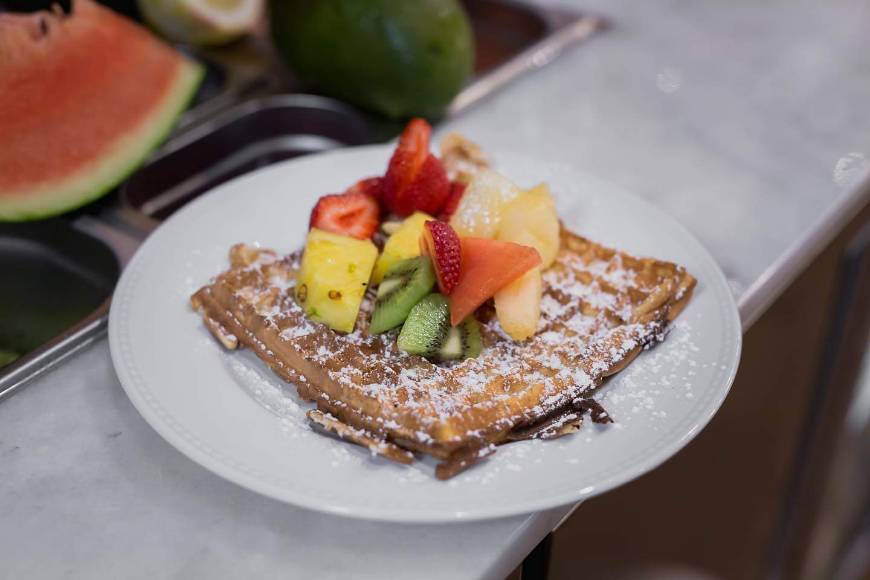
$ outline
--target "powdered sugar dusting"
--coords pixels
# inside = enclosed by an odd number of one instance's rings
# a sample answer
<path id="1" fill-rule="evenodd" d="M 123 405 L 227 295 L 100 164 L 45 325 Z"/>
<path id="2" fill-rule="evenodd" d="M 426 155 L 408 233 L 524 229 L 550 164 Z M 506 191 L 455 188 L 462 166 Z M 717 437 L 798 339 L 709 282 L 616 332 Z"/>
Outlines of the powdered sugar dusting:
<path id="1" fill-rule="evenodd" d="M 275 376 L 259 362 L 251 352 L 240 351 L 224 358 L 225 364 L 238 383 L 262 406 L 280 418 L 282 431 L 295 438 L 313 434 L 305 417 L 306 405 Z"/>
<path id="2" fill-rule="evenodd" d="M 535 422 L 594 390 L 608 370 L 641 347 L 664 337 L 660 319 L 634 317 L 635 308 L 670 276 L 675 275 L 673 267 L 662 275 L 638 260 L 571 236 L 571 251 L 562 251 L 553 267 L 545 271 L 540 326 L 536 335 L 520 344 L 506 337 L 492 312 L 484 308 L 480 314 L 485 351 L 477 358 L 438 365 L 396 349 L 396 331 L 370 336 L 366 328 L 374 304 L 371 290 L 364 299 L 355 331 L 341 335 L 306 317 L 293 298 L 295 270 L 298 266 L 298 253 L 282 259 L 270 257 L 226 274 L 235 300 L 254 311 L 263 325 L 287 349 L 304 357 L 344 391 L 378 406 L 379 412 L 373 419 L 387 431 L 425 446 L 485 438 L 487 433 Z M 236 370 L 247 390 L 263 405 L 280 415 L 304 416 L 301 408 L 294 408 L 274 392 L 254 386 L 261 378 Z M 246 338 L 275 365 L 275 355 L 254 335 Z M 317 392 L 324 402 L 339 408 L 347 405 L 345 397 L 330 398 L 325 392 Z M 637 402 L 649 406 L 647 396 Z"/>
<path id="3" fill-rule="evenodd" d="M 608 408 L 617 408 L 621 410 L 620 421 L 623 425 L 631 424 L 634 416 L 652 417 L 667 419 L 667 414 L 660 403 L 664 395 L 692 400 L 695 396 L 693 388 L 697 365 L 692 356 L 699 350 L 692 340 L 692 324 L 687 320 L 678 320 L 668 330 L 669 338 L 667 349 L 653 349 L 645 355 L 645 363 L 643 367 L 631 366 L 618 375 L 619 389 L 602 389 L 595 397 Z"/>

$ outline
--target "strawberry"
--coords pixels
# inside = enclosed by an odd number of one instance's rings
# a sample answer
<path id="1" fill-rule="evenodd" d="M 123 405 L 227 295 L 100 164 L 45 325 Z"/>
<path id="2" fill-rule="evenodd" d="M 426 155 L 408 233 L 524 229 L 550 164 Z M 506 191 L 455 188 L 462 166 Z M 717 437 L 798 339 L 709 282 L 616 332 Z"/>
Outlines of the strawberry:
<path id="1" fill-rule="evenodd" d="M 397 193 L 407 188 L 426 160 L 429 153 L 429 140 L 431 133 L 431 127 L 424 119 L 414 118 L 407 124 L 400 137 L 399 142 L 389 162 L 385 178 L 385 197 L 388 202 Z"/>
<path id="2" fill-rule="evenodd" d="M 449 221 L 449 220 L 455 212 L 458 207 L 466 188 L 467 184 L 457 181 L 450 182 L 450 187 L 447 199 L 438 218 L 444 221 Z"/>
<path id="3" fill-rule="evenodd" d="M 380 209 L 376 199 L 371 194 L 352 190 L 358 186 L 353 186 L 349 191 L 342 194 L 332 194 L 321 197 L 313 209 L 311 214 L 309 228 L 316 228 L 341 235 L 345 235 L 360 239 L 368 239 L 374 234 L 378 227 L 380 219 Z"/>
<path id="4" fill-rule="evenodd" d="M 444 168 L 438 158 L 429 153 L 429 138 L 432 130 L 427 122 L 421 119 L 412 119 L 403 131 L 396 149 L 391 158 L 383 182 L 383 204 L 392 212 L 402 217 L 409 215 L 415 211 L 420 211 L 434 215 L 439 211 L 449 195 L 449 185 Z"/>
<path id="5" fill-rule="evenodd" d="M 407 188 L 397 193 L 393 199 L 391 210 L 398 215 L 403 217 L 419 211 L 436 216 L 443 206 L 449 194 L 449 183 L 446 172 L 439 159 L 430 153 L 418 172 Z"/>
<path id="6" fill-rule="evenodd" d="M 384 178 L 380 176 L 373 176 L 360 180 L 346 190 L 345 193 L 355 193 L 360 192 L 370 195 L 377 200 L 381 201 L 383 197 L 383 184 Z"/>
<path id="7" fill-rule="evenodd" d="M 461 257 L 462 253 L 460 239 L 455 231 L 447 222 L 431 220 L 425 223 L 420 241 L 421 253 L 429 256 L 432 261 L 435 270 L 438 286 L 442 294 L 449 295 L 458 284 L 461 268 Z"/>

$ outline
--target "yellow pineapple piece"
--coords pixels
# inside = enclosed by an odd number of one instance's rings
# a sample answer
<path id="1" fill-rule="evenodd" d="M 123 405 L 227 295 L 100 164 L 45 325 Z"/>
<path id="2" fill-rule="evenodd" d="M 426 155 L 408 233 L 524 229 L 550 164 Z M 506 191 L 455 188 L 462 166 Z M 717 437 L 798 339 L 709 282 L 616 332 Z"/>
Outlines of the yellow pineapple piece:
<path id="1" fill-rule="evenodd" d="M 387 240 L 383 250 L 375 265 L 372 277 L 372 284 L 379 284 L 387 270 L 399 261 L 420 255 L 420 240 L 425 222 L 436 218 L 422 212 L 416 212 L 403 221 Z"/>
<path id="2" fill-rule="evenodd" d="M 519 195 L 505 207 L 502 213 L 497 239 L 530 246 L 537 249 L 542 258 L 542 268 L 546 269 L 553 263 L 559 250 L 560 236 L 560 227 L 554 201 L 546 184 L 542 184 Z"/>
<path id="3" fill-rule="evenodd" d="M 521 194 L 521 190 L 506 177 L 491 169 L 482 169 L 474 177 L 468 185 L 456 211 L 449 222 L 460 237 L 494 238 L 499 229 L 503 211 L 506 205 Z"/>
<path id="4" fill-rule="evenodd" d="M 535 334 L 541 314 L 542 282 L 541 267 L 535 267 L 497 292 L 494 297 L 497 318 L 504 331 L 513 339 L 517 341 L 523 341 Z"/>
<path id="5" fill-rule="evenodd" d="M 366 291 L 378 253 L 376 246 L 371 241 L 335 234 L 314 228 L 309 231 L 295 290 L 296 299 L 309 317 L 341 332 L 353 331 L 363 297 Z"/>

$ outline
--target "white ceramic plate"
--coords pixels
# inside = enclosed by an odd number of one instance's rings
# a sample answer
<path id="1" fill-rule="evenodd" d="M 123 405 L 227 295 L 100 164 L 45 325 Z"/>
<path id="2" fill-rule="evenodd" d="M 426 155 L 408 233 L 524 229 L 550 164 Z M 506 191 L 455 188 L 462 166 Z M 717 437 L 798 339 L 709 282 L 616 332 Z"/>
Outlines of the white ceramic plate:
<path id="1" fill-rule="evenodd" d="M 681 226 L 651 205 L 612 186 L 564 167 L 494 152 L 497 168 L 523 186 L 550 181 L 564 223 L 582 235 L 636 254 L 671 260 L 684 265 L 700 280 L 693 299 L 664 343 L 645 353 L 603 389 L 600 396 L 617 423 L 603 428 L 587 421 L 579 433 L 551 442 L 531 441 L 505 445 L 486 462 L 444 483 L 433 478 L 433 461 L 423 461 L 409 467 L 370 457 L 367 450 L 311 432 L 303 416 L 308 406 L 248 351 L 226 352 L 213 340 L 187 303 L 189 295 L 228 265 L 226 252 L 233 243 L 244 241 L 288 252 L 303 244 L 310 209 L 321 194 L 340 191 L 361 177 L 379 173 L 385 166 L 391 149 L 379 146 L 338 151 L 275 165 L 227 183 L 178 211 L 147 239 L 125 271 L 114 295 L 109 328 L 112 359 L 123 387 L 140 413 L 167 441 L 196 462 L 231 481 L 271 497 L 311 509 L 368 519 L 410 522 L 434 522 L 491 518 L 534 511 L 574 502 L 616 487 L 649 471 L 681 449 L 707 424 L 726 396 L 737 368 L 742 337 L 737 311 L 724 276 L 705 249 Z"/>

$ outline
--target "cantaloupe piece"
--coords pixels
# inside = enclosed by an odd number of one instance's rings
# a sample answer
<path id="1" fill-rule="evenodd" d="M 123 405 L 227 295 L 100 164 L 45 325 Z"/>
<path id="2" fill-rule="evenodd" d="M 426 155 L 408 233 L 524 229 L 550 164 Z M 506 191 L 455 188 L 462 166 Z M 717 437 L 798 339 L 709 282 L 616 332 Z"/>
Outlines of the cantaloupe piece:
<path id="1" fill-rule="evenodd" d="M 482 238 L 462 237 L 462 257 L 459 281 L 450 296 L 451 324 L 456 326 L 499 290 L 531 269 L 541 264 L 541 259 L 537 250 L 528 246 Z"/>
<path id="2" fill-rule="evenodd" d="M 497 319 L 503 330 L 514 340 L 521 341 L 528 339 L 535 334 L 541 315 L 542 282 L 541 267 L 535 267 L 496 292 L 494 299 Z"/>

